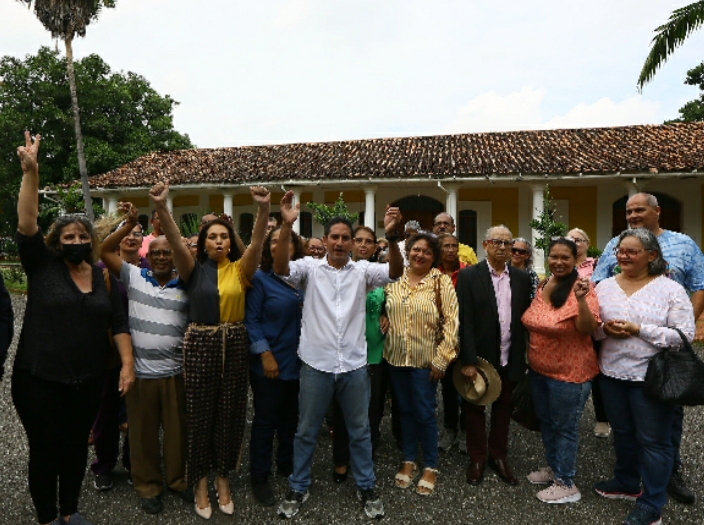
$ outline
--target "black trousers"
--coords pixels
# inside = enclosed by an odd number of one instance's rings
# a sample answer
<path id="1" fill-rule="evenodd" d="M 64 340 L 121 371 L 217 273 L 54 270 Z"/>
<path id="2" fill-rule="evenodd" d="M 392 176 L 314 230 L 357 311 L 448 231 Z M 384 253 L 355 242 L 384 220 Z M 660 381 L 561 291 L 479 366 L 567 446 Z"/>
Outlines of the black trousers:
<path id="1" fill-rule="evenodd" d="M 444 428 L 456 432 L 460 429 L 464 430 L 466 425 L 464 403 L 460 403 L 459 395 L 454 385 L 453 376 L 453 370 L 458 361 L 454 361 L 449 364 L 441 381 L 442 394 L 443 398 L 444 424 Z"/>
<path id="2" fill-rule="evenodd" d="M 62 516 L 78 512 L 78 501 L 86 467 L 88 451 L 87 440 L 97 413 L 105 380 L 104 375 L 88 380 L 78 386 L 59 383 L 39 378 L 23 370 L 15 369 L 12 378 L 12 399 L 28 438 L 29 450 L 29 490 L 36 509 L 39 523 L 48 523 L 57 518 L 57 479 L 59 511 Z"/>
<path id="3" fill-rule="evenodd" d="M 268 479 L 272 466 L 273 444 L 275 435 L 277 440 L 277 447 L 276 458 L 277 465 L 285 470 L 293 468 L 293 444 L 298 418 L 298 404 L 299 380 L 291 380 L 269 379 L 251 371 L 250 376 L 250 384 L 252 389 L 254 405 L 254 415 L 251 429 L 250 450 L 250 473 L 252 480 Z"/>

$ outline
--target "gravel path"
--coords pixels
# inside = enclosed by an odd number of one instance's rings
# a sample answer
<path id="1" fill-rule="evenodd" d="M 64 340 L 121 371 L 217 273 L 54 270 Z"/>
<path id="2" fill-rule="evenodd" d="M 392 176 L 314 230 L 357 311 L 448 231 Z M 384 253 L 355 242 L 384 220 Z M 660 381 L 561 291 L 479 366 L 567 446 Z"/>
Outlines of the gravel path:
<path id="1" fill-rule="evenodd" d="M 393 445 L 388 418 L 383 419 L 382 442 L 376 467 L 379 488 L 386 507 L 386 523 L 423 523 L 504 525 L 543 524 L 603 525 L 620 523 L 631 507 L 627 502 L 605 500 L 590 491 L 591 484 L 610 475 L 614 459 L 611 441 L 592 437 L 593 412 L 589 401 L 582 422 L 582 438 L 578 460 L 577 485 L 582 489 L 582 501 L 568 505 L 547 505 L 534 498 L 536 489 L 521 477 L 537 467 L 543 466 L 543 451 L 539 435 L 512 424 L 509 461 L 513 469 L 522 480 L 517 487 L 506 486 L 488 469 L 484 482 L 478 487 L 470 487 L 465 481 L 465 471 L 468 458 L 455 449 L 441 456 L 438 490 L 431 498 L 422 498 L 411 491 L 402 491 L 393 487 L 392 481 L 400 456 Z M 1 524 L 35 523 L 35 515 L 27 487 L 27 449 L 26 438 L 11 402 L 9 376 L 8 372 L 0 386 L 0 468 L 2 512 Z M 93 489 L 89 469 L 85 480 L 81 503 L 82 514 L 96 525 L 201 524 L 207 523 L 196 516 L 191 507 L 170 494 L 165 499 L 165 511 L 157 516 L 146 515 L 140 508 L 138 498 L 127 482 L 126 473 L 118 466 L 115 477 L 115 489 L 100 494 Z M 334 484 L 332 477 L 330 439 L 322 432 L 313 467 L 314 480 L 309 501 L 291 522 L 295 524 L 348 524 L 368 522 L 356 497 L 352 479 L 341 485 Z M 233 523 L 254 524 L 280 523 L 273 508 L 260 507 L 252 498 L 248 483 L 248 453 L 244 455 L 241 472 L 230 475 L 236 510 L 234 519 L 215 512 L 209 524 Z M 687 480 L 699 496 L 704 496 L 704 477 L 698 467 L 704 464 L 704 448 L 701 429 L 704 418 L 704 410 L 699 407 L 686 409 L 685 436 L 682 452 Z M 699 501 L 694 506 L 686 506 L 673 501 L 664 508 L 664 523 L 674 525 L 700 525 L 704 523 L 704 512 Z M 283 498 L 287 489 L 286 480 L 272 476 L 275 494 Z M 24 309 L 24 296 L 14 296 L 18 332 Z M 10 371 L 14 347 L 5 369 Z"/>

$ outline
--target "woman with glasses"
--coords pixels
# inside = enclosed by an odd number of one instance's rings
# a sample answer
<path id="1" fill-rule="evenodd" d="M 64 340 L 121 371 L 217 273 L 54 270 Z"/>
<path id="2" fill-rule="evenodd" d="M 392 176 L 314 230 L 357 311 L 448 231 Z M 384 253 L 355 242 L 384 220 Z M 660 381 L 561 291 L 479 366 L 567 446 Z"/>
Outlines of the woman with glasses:
<path id="1" fill-rule="evenodd" d="M 615 276 L 601 281 L 596 288 L 603 325 L 595 335 L 602 343 L 599 361 L 601 386 L 607 414 L 613 430 L 616 459 L 613 478 L 595 483 L 594 490 L 603 497 L 635 501 L 635 508 L 625 519 L 624 524 L 635 525 L 661 523 L 661 511 L 667 500 L 667 487 L 674 461 L 671 431 L 676 405 L 645 397 L 643 383 L 649 359 L 661 350 L 681 346 L 681 338 L 674 328 L 678 328 L 690 342 L 694 337 L 695 323 L 692 306 L 685 289 L 666 275 L 667 267 L 657 239 L 650 231 L 643 229 L 628 229 L 621 233 L 615 250 L 619 271 Z"/>
<path id="2" fill-rule="evenodd" d="M 418 472 L 417 455 L 419 443 L 423 452 L 424 470 L 415 490 L 419 495 L 428 496 L 434 492 L 438 471 L 438 432 L 435 412 L 437 384 L 457 354 L 458 320 L 458 302 L 451 279 L 436 268 L 440 255 L 440 248 L 436 237 L 428 233 L 418 233 L 408 239 L 406 244 L 408 264 L 401 279 L 386 286 L 386 309 L 389 319 L 389 329 L 384 345 L 384 358 L 389 365 L 391 381 L 400 412 L 403 460 L 400 469 L 395 476 L 395 486 L 404 489 L 410 486 Z"/>
<path id="3" fill-rule="evenodd" d="M 288 249 L 291 261 L 304 257 L 303 246 L 299 236 L 293 232 L 288 246 L 279 245 L 280 227 L 276 225 L 267 236 L 264 243 L 260 267 L 252 279 L 252 287 L 246 294 L 244 323 L 247 329 L 250 343 L 250 385 L 252 390 L 254 413 L 251 430 L 250 449 L 250 472 L 252 492 L 257 501 L 266 506 L 274 506 L 275 500 L 269 480 L 272 466 L 273 442 L 276 435 L 277 447 L 276 454 L 277 474 L 288 477 L 293 471 L 293 443 L 298 416 L 299 375 L 301 363 L 297 354 L 299 342 L 304 294 L 302 290 L 295 288 L 274 274 L 272 266 L 275 253 L 280 249 Z"/>
<path id="4" fill-rule="evenodd" d="M 383 350 L 385 333 L 380 328 L 380 317 L 384 304 L 384 290 L 382 286 L 368 292 L 365 305 L 366 317 L 367 367 L 370 376 L 371 392 L 370 403 L 368 411 L 372 446 L 372 456 L 375 457 L 378 448 L 380 436 L 380 425 L 383 415 L 385 396 L 389 383 L 388 372 L 382 361 Z M 333 458 L 334 466 L 333 479 L 337 484 L 346 481 L 348 465 L 350 460 L 349 439 L 341 408 L 336 400 L 333 400 Z M 377 240 L 374 231 L 366 226 L 358 226 L 353 233 L 354 244 L 352 254 L 353 261 L 366 260 L 376 263 L 377 255 Z"/>
<path id="5" fill-rule="evenodd" d="M 168 183 L 157 183 L 150 191 L 162 227 L 172 249 L 174 264 L 182 280 L 186 283 L 189 300 L 189 323 L 183 344 L 186 401 L 188 454 L 187 459 L 187 483 L 195 487 L 195 511 L 201 518 L 210 519 L 212 511 L 208 495 L 207 474 L 216 469 L 215 487 L 220 511 L 229 515 L 235 514 L 228 478 L 230 470 L 239 470 L 246 419 L 249 359 L 249 341 L 243 320 L 245 313 L 245 294 L 259 265 L 267 226 L 270 204 L 270 192 L 261 186 L 250 187 L 250 194 L 258 209 L 250 244 L 243 252 L 239 249 L 233 226 L 227 219 L 220 217 L 204 223 L 198 238 L 197 257 L 195 261 L 181 239 L 180 232 L 167 206 Z"/>
<path id="6" fill-rule="evenodd" d="M 539 277 L 532 267 L 533 261 L 533 248 L 531 243 L 524 238 L 518 237 L 513 240 L 513 244 L 511 248 L 511 253 L 510 264 L 512 267 L 526 271 L 530 275 L 532 288 L 531 299 L 534 298 L 540 281 Z"/>
<path id="7" fill-rule="evenodd" d="M 532 396 L 544 446 L 547 466 L 529 474 L 527 478 L 532 484 L 551 484 L 536 494 L 537 498 L 545 503 L 560 504 L 580 501 L 581 495 L 574 481 L 581 414 L 591 389 L 591 381 L 598 373 L 597 359 L 592 347 L 591 335 L 597 327 L 599 318 L 599 305 L 589 280 L 579 277 L 576 267 L 577 247 L 570 238 L 558 238 L 550 242 L 547 258 L 551 277 L 541 284 L 531 305 L 522 316 L 522 321 L 529 333 L 528 359 Z"/>
<path id="8" fill-rule="evenodd" d="M 573 240 L 577 247 L 577 270 L 580 277 L 590 278 L 597 263 L 597 258 L 587 256 L 588 249 L 590 245 L 590 239 L 584 230 L 578 228 L 574 228 L 569 231 L 567 236 Z"/>
<path id="9" fill-rule="evenodd" d="M 583 229 L 575 228 L 568 232 L 568 236 L 577 244 L 577 270 L 580 277 L 591 278 L 599 258 L 588 257 L 587 253 L 590 243 L 590 238 Z M 594 436 L 598 438 L 608 438 L 610 434 L 611 430 L 606 413 L 600 386 L 600 382 L 597 380 L 592 383 L 592 401 L 594 409 L 596 422 L 593 431 Z M 597 341 L 593 341 L 593 347 L 598 357 L 601 344 Z"/>

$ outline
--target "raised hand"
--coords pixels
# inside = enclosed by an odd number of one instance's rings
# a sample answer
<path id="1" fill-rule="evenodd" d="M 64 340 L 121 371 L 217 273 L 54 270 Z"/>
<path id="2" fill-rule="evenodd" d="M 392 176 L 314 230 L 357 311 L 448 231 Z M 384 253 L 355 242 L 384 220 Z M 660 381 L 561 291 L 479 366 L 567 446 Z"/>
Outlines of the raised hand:
<path id="1" fill-rule="evenodd" d="M 157 204 L 166 203 L 168 195 L 169 189 L 169 184 L 167 179 L 167 181 L 156 183 L 149 192 L 149 194 L 154 203 Z"/>
<path id="2" fill-rule="evenodd" d="M 401 227 L 402 220 L 402 216 L 398 207 L 392 207 L 388 205 L 386 207 L 384 219 L 384 226 L 386 233 L 392 233 Z"/>
<path id="3" fill-rule="evenodd" d="M 289 190 L 284 195 L 280 202 L 280 210 L 283 222 L 291 225 L 297 220 L 299 213 L 300 205 L 301 204 L 297 203 L 294 208 L 293 203 L 293 199 L 294 195 L 293 191 Z"/>
<path id="4" fill-rule="evenodd" d="M 578 278 L 575 282 L 573 289 L 575 296 L 578 300 L 586 296 L 590 288 L 589 278 Z"/>
<path id="5" fill-rule="evenodd" d="M 250 192 L 255 203 L 259 206 L 263 204 L 270 204 L 271 195 L 269 191 L 265 188 L 261 186 L 250 186 Z"/>
<path id="6" fill-rule="evenodd" d="M 25 146 L 21 146 L 16 149 L 20 160 L 23 173 L 34 173 L 38 172 L 38 165 L 37 156 L 41 139 L 41 135 L 36 135 L 33 143 L 29 130 L 25 132 Z"/>
<path id="7" fill-rule="evenodd" d="M 118 202 L 118 214 L 124 214 L 126 221 L 131 224 L 136 225 L 138 221 L 138 210 L 132 203 L 128 202 Z"/>

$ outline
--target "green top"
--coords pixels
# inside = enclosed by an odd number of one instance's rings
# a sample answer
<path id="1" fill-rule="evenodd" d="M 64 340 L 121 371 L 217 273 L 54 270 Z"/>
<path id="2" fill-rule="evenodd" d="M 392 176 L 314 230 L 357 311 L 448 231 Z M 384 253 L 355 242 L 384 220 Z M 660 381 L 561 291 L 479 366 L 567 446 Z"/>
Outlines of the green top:
<path id="1" fill-rule="evenodd" d="M 366 303 L 366 328 L 367 358 L 368 364 L 378 364 L 382 362 L 383 349 L 385 336 L 381 331 L 379 325 L 379 320 L 385 298 L 383 286 L 373 290 L 367 294 Z"/>

